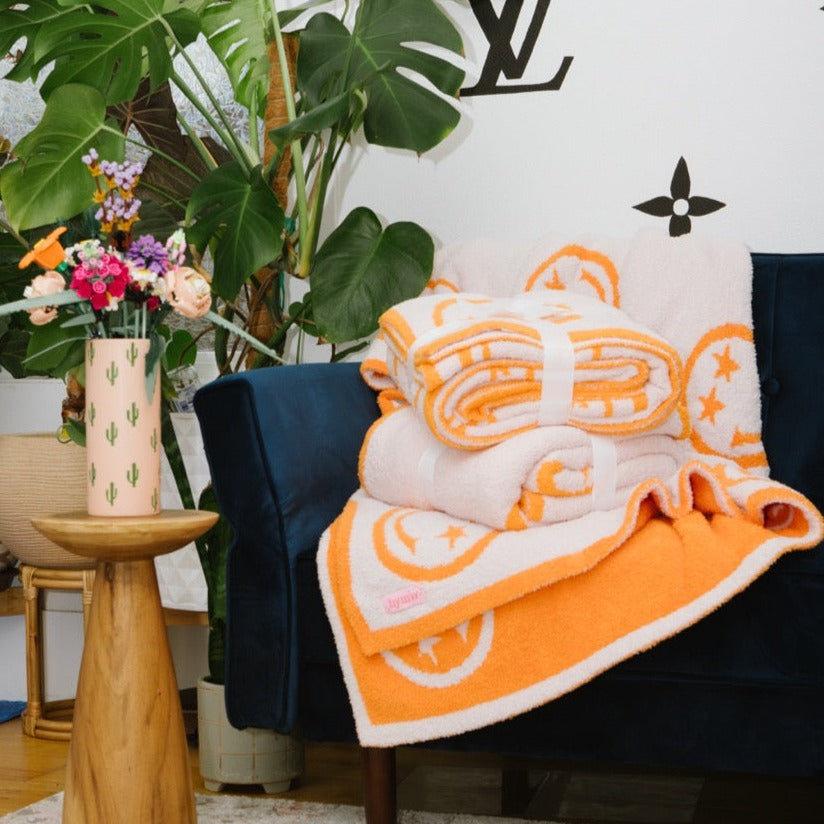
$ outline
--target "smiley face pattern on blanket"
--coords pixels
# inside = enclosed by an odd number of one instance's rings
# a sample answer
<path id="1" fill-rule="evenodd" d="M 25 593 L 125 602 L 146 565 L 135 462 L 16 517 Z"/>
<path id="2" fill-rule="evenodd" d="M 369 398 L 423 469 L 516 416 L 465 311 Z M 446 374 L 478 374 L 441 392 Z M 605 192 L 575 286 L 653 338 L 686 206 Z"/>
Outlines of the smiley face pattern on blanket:
<path id="1" fill-rule="evenodd" d="M 691 446 L 695 457 L 730 459 L 756 474 L 768 475 L 767 461 L 760 435 L 760 388 L 756 366 L 751 313 L 752 267 L 750 253 L 741 243 L 706 239 L 693 233 L 676 238 L 647 228 L 631 239 L 587 236 L 577 240 L 552 235 L 520 246 L 483 240 L 452 245 L 437 253 L 430 291 L 441 293 L 475 291 L 494 296 L 510 296 L 522 292 L 569 291 L 593 296 L 620 309 L 670 342 L 680 354 L 685 371 L 685 400 L 691 427 Z M 366 359 L 382 359 L 384 344 L 379 340 Z"/>
<path id="2" fill-rule="evenodd" d="M 422 316 L 449 298 L 448 311 L 461 307 L 466 292 L 484 322 L 503 308 L 494 299 L 532 293 L 532 302 L 566 304 L 560 314 L 583 314 L 579 294 L 621 314 L 622 325 L 589 324 L 599 330 L 643 326 L 645 336 L 673 345 L 676 367 L 626 366 L 627 350 L 618 353 L 620 378 L 601 362 L 598 382 L 639 394 L 638 375 L 653 383 L 631 405 L 612 407 L 601 398 L 576 418 L 575 371 L 604 355 L 603 349 L 579 360 L 574 347 L 550 333 L 518 337 L 517 361 L 527 345 L 539 352 L 534 375 L 521 374 L 512 393 L 495 384 L 487 390 L 486 420 L 452 438 L 439 429 L 443 416 L 423 399 L 429 388 L 481 362 L 486 381 L 507 380 L 511 364 L 494 363 L 496 343 L 472 338 L 471 352 L 453 353 L 450 369 L 414 357 L 442 337 L 444 323 L 424 326 L 412 315 L 370 349 L 361 372 L 380 393 L 384 415 L 369 431 L 360 455 L 361 487 L 322 538 L 318 559 L 319 577 L 362 744 L 384 746 L 434 738 L 493 723 L 557 697 L 627 657 L 690 625 L 746 586 L 785 552 L 818 544 L 824 532 L 821 516 L 803 496 L 769 479 L 760 436 L 760 413 L 750 313 L 750 257 L 740 245 L 643 233 L 632 240 L 547 238 L 518 250 L 482 242 L 441 252 Z M 520 415 L 529 407 L 532 423 L 521 418 L 500 437 L 480 445 L 466 436 L 508 420 L 510 394 Z M 664 398 L 662 374 L 674 376 L 675 402 L 646 429 L 632 427 Z M 517 300 L 504 308 L 505 318 L 527 329 L 546 319 Z M 628 429 L 594 433 L 585 427 L 620 410 Z M 559 408 L 536 412 L 547 383 L 567 393 Z M 546 381 L 537 373 L 554 365 L 545 349 L 561 350 L 567 374 Z"/>

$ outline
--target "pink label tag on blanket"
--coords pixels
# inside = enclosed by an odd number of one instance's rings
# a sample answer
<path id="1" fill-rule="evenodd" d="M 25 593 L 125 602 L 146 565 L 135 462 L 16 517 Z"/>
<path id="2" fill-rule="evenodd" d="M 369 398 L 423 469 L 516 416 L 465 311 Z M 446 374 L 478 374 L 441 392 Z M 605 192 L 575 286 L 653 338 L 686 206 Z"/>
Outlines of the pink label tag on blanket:
<path id="1" fill-rule="evenodd" d="M 425 592 L 421 586 L 411 586 L 396 592 L 383 596 L 382 601 L 385 612 L 390 614 L 403 611 L 422 603 L 426 600 Z"/>

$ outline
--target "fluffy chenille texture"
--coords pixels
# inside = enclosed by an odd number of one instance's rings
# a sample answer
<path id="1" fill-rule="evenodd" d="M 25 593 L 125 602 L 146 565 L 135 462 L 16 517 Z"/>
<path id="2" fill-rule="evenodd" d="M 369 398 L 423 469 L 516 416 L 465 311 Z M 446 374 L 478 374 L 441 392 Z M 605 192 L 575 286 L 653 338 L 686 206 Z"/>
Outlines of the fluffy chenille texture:
<path id="1" fill-rule="evenodd" d="M 668 478 L 675 474 L 686 456 L 686 441 L 655 432 L 610 438 L 567 425 L 535 427 L 481 451 L 450 448 L 437 438 L 407 404 L 380 417 L 366 435 L 358 463 L 361 486 L 372 497 L 393 505 L 436 510 L 500 530 L 514 530 L 571 520 L 601 509 L 611 509 L 626 503 L 636 486 L 649 477 Z"/>
<path id="2" fill-rule="evenodd" d="M 803 495 L 770 478 L 761 438 L 759 394 L 751 316 L 751 256 L 741 244 L 643 232 L 631 240 L 551 238 L 520 248 L 469 245 L 441 253 L 429 292 L 410 306 L 395 307 L 362 365 L 362 375 L 381 393 L 383 417 L 369 432 L 360 456 L 361 486 L 322 538 L 318 559 L 320 583 L 362 744 L 385 746 L 447 736 L 501 721 L 566 693 L 613 665 L 694 623 L 753 581 L 784 553 L 818 544 L 824 532 L 821 515 Z M 608 350 L 616 328 L 653 342 L 656 355 L 671 348 L 671 364 L 639 367 L 626 350 Z M 483 375 L 482 400 L 459 398 L 463 385 L 449 386 L 443 403 L 430 399 L 462 371 Z M 641 467 L 652 452 L 667 452 L 670 445 L 627 441 L 627 437 L 683 439 L 683 455 Z M 613 397 L 576 397 L 576 371 L 596 373 L 599 392 L 612 383 Z M 573 337 L 586 322 L 605 343 L 580 360 Z M 486 420 L 455 422 L 465 407 L 486 412 Z M 523 365 L 523 349 L 532 346 L 531 374 Z M 569 507 L 558 521 L 545 516 L 556 507 Z M 506 324 L 533 331 L 509 337 Z M 486 337 L 491 316 L 505 320 Z M 671 397 L 659 377 L 673 375 Z M 514 387 L 505 385 L 516 368 L 522 369 Z M 661 415 L 639 423 L 662 403 Z"/>
<path id="3" fill-rule="evenodd" d="M 600 434 L 626 435 L 657 429 L 672 417 L 668 434 L 682 434 L 685 425 L 673 415 L 683 391 L 683 371 L 678 353 L 664 338 L 632 320 L 627 314 L 589 295 L 543 291 L 510 298 L 492 298 L 473 293 L 422 296 L 404 302 L 387 311 L 379 320 L 386 346 L 385 374 L 373 359 L 364 364 L 364 377 L 373 388 L 397 388 L 405 401 L 413 405 L 435 435 L 447 445 L 465 449 L 482 449 L 539 426 L 569 424 Z"/>

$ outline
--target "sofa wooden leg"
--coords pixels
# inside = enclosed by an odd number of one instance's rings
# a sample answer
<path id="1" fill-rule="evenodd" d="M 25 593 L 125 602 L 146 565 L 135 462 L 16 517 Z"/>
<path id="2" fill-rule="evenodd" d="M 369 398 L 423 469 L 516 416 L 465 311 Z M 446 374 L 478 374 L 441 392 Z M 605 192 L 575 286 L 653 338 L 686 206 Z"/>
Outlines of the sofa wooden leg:
<path id="1" fill-rule="evenodd" d="M 364 798 L 366 824 L 396 824 L 397 819 L 396 800 L 396 761 L 394 748 L 362 747 L 363 762 Z"/>

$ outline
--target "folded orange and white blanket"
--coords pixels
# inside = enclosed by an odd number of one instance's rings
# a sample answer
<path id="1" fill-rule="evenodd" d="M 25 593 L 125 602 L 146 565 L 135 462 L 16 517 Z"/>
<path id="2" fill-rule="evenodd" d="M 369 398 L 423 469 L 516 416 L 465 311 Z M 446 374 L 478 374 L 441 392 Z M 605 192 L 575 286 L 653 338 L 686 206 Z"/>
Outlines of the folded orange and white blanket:
<path id="1" fill-rule="evenodd" d="M 494 296 L 511 296 L 524 292 L 565 296 L 571 293 L 587 294 L 626 312 L 629 316 L 666 338 L 677 350 L 684 365 L 685 400 L 690 422 L 690 446 L 693 458 L 725 457 L 756 474 L 768 475 L 767 459 L 761 439 L 760 390 L 753 335 L 752 312 L 752 259 L 744 244 L 726 239 L 707 237 L 695 232 L 672 239 L 665 230 L 643 229 L 630 239 L 589 234 L 573 236 L 553 234 L 526 241 L 476 238 L 447 246 L 436 253 L 434 271 L 427 292 L 446 295 L 464 292 L 478 292 Z M 385 342 L 379 339 L 365 358 L 379 362 L 385 355 Z"/>
<path id="2" fill-rule="evenodd" d="M 427 510 L 434 509 L 496 529 L 515 530 L 578 518 L 596 510 L 609 510 L 626 503 L 635 487 L 647 478 L 668 478 L 676 474 L 686 455 L 686 442 L 656 432 L 626 437 L 606 437 L 569 426 L 538 427 L 483 450 L 451 449 L 436 438 L 407 404 L 380 417 L 368 431 L 360 453 L 359 474 L 362 488 L 368 495 L 389 504 Z"/>
<path id="3" fill-rule="evenodd" d="M 372 388 L 398 392 L 412 405 L 437 438 L 449 446 L 464 449 L 483 449 L 540 426 L 571 425 L 598 434 L 622 436 L 654 430 L 673 435 L 686 435 L 686 414 L 676 415 L 683 388 L 682 364 L 676 349 L 664 339 L 616 308 L 586 294 L 541 292 L 500 299 L 472 293 L 425 295 L 401 303 L 384 313 L 379 321 L 388 352 L 385 361 L 365 360 L 361 372 Z"/>

